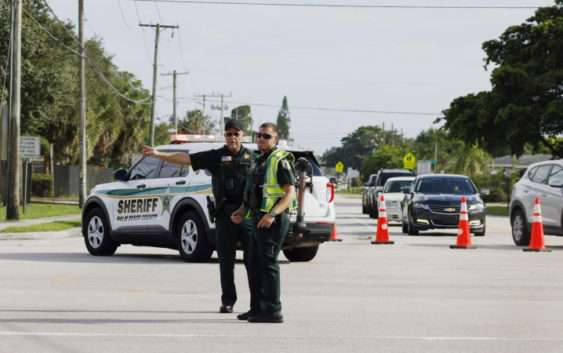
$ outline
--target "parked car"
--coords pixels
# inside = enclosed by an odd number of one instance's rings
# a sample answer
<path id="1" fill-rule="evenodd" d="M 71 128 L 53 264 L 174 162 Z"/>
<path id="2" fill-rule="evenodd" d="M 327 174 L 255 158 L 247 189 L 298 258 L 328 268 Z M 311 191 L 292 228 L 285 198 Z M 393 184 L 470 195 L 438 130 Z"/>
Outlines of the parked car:
<path id="1" fill-rule="evenodd" d="M 387 214 L 389 224 L 397 223 L 402 224 L 402 202 L 405 197 L 405 194 L 411 190 L 415 177 L 394 177 L 387 180 L 383 189 L 383 193 Z"/>
<path id="2" fill-rule="evenodd" d="M 368 205 L 372 204 L 371 200 L 369 199 L 370 195 L 370 188 L 371 188 L 375 187 L 375 183 L 377 175 L 378 174 L 371 174 L 368 179 L 368 180 L 364 185 L 362 196 L 362 213 L 364 214 L 368 214 Z"/>
<path id="3" fill-rule="evenodd" d="M 530 166 L 513 188 L 511 198 L 509 211 L 513 240 L 516 245 L 523 246 L 529 245 L 530 239 L 530 227 L 534 206 L 534 199 L 540 196 L 544 233 L 547 235 L 563 235 L 563 159 L 537 163 Z"/>
<path id="4" fill-rule="evenodd" d="M 403 232 L 412 235 L 417 235 L 420 231 L 434 229 L 456 229 L 458 225 L 461 206 L 461 196 L 466 197 L 468 207 L 470 231 L 477 236 L 484 236 L 486 231 L 486 224 L 485 205 L 476 187 L 469 177 L 460 175 L 434 174 L 419 175 L 415 180 L 413 190 L 406 195 L 403 207 Z"/>
<path id="5" fill-rule="evenodd" d="M 86 200 L 82 213 L 82 231 L 87 250 L 93 255 L 113 255 L 118 247 L 123 244 L 162 247 L 177 249 L 185 261 L 208 261 L 216 245 L 215 224 L 210 218 L 208 209 L 213 203 L 211 188 L 211 177 L 206 170 L 193 171 L 190 167 L 173 164 L 151 157 L 143 157 L 128 170 L 122 168 L 115 173 L 115 182 L 97 185 Z M 312 169 L 311 176 L 307 177 L 304 198 L 304 206 L 306 233 L 294 234 L 292 226 L 283 246 L 284 255 L 291 261 L 310 261 L 316 256 L 320 244 L 328 240 L 335 224 L 334 188 L 327 178 L 323 176 L 312 152 L 299 150 L 287 149 L 297 157 L 306 157 Z M 216 143 L 188 143 L 172 145 L 159 146 L 157 150 L 172 152 L 196 152 L 219 148 L 223 145 Z M 289 215 L 293 225 L 296 220 L 296 215 Z M 256 145 L 248 144 L 249 149 L 256 150 Z"/>
<path id="6" fill-rule="evenodd" d="M 375 180 L 372 187 L 371 185 L 368 189 L 366 199 L 367 200 L 366 207 L 366 213 L 370 215 L 371 218 L 378 218 L 378 196 L 383 190 L 383 188 L 388 179 L 395 177 L 414 176 L 413 172 L 407 169 L 380 169 L 375 175 Z"/>

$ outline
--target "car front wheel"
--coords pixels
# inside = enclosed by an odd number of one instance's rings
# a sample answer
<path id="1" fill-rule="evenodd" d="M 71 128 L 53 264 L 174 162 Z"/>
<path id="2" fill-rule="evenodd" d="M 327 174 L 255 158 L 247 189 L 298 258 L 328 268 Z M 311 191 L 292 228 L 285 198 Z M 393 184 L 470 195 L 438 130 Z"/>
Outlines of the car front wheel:
<path id="1" fill-rule="evenodd" d="M 203 223 L 199 215 L 193 211 L 187 211 L 179 217 L 175 227 L 178 244 L 179 253 L 183 260 L 189 262 L 205 262 L 210 260 L 213 250 L 207 238 Z"/>
<path id="2" fill-rule="evenodd" d="M 90 210 L 84 219 L 82 226 L 82 231 L 87 249 L 90 254 L 96 256 L 110 256 L 114 254 L 119 244 L 112 239 L 110 235 L 110 228 L 104 213 L 100 208 L 95 208 Z"/>
<path id="3" fill-rule="evenodd" d="M 513 213 L 511 220 L 512 235 L 514 243 L 519 246 L 525 246 L 529 245 L 530 239 L 530 234 L 528 228 L 526 217 L 523 211 L 517 208 Z"/>
<path id="4" fill-rule="evenodd" d="M 289 261 L 294 262 L 307 262 L 312 260 L 316 255 L 318 251 L 319 246 L 317 246 L 286 249 L 283 250 L 285 256 Z"/>

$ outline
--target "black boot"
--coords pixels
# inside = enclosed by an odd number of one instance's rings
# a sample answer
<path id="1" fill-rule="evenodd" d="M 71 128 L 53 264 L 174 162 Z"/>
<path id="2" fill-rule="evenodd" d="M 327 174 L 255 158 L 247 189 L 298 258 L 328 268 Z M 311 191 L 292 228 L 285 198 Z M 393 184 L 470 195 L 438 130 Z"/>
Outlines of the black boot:
<path id="1" fill-rule="evenodd" d="M 283 323 L 283 315 L 278 311 L 279 312 L 269 313 L 261 313 L 257 315 L 253 316 L 250 316 L 248 319 L 249 322 L 258 323 Z"/>

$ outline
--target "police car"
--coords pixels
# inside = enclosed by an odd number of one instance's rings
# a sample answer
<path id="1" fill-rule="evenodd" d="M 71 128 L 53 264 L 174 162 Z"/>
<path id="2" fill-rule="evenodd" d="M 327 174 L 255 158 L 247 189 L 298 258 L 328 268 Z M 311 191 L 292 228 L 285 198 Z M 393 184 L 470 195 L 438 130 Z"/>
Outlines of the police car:
<path id="1" fill-rule="evenodd" d="M 84 205 L 82 215 L 82 232 L 88 252 L 93 255 L 104 256 L 113 255 L 118 247 L 123 244 L 163 247 L 177 249 L 184 261 L 201 262 L 209 260 L 215 248 L 215 224 L 210 220 L 208 206 L 212 202 L 211 175 L 205 170 L 193 171 L 191 167 L 173 164 L 151 157 L 143 157 L 128 170 L 120 169 L 114 173 L 115 182 L 97 185 L 91 192 Z M 287 149 L 292 152 L 296 158 L 304 157 L 309 161 L 312 170 L 308 176 L 304 196 L 304 216 L 306 231 L 294 232 L 292 226 L 283 247 L 284 254 L 291 261 L 310 261 L 316 256 L 319 245 L 329 239 L 335 223 L 334 196 L 334 186 L 322 175 L 317 162 L 312 152 Z M 224 144 L 203 142 L 166 145 L 157 147 L 159 151 L 192 153 L 219 148 Z M 258 148 L 253 144 L 244 144 L 252 151 Z M 292 215 L 291 219 L 294 224 L 296 216 Z"/>

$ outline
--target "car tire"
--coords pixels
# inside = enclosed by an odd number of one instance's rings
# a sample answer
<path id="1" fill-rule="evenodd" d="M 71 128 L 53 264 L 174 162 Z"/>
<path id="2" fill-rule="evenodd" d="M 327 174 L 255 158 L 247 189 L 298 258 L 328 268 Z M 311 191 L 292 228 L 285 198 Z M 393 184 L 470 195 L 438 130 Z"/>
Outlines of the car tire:
<path id="1" fill-rule="evenodd" d="M 205 262 L 209 261 L 213 252 L 213 248 L 209 242 L 202 219 L 195 211 L 188 211 L 181 214 L 175 223 L 175 236 L 177 240 L 179 253 L 182 259 L 187 262 Z"/>
<path id="2" fill-rule="evenodd" d="M 402 232 L 403 234 L 407 234 L 408 232 L 408 228 L 407 223 L 406 225 L 403 221 L 402 226 Z"/>
<path id="3" fill-rule="evenodd" d="M 369 217 L 373 219 L 377 219 L 378 217 L 378 210 L 375 208 L 370 208 L 369 213 Z"/>
<path id="4" fill-rule="evenodd" d="M 419 232 L 413 224 L 409 221 L 408 220 L 407 227 L 407 234 L 411 236 L 414 236 L 419 235 Z"/>
<path id="5" fill-rule="evenodd" d="M 486 232 L 486 227 L 483 227 L 483 230 L 478 232 L 474 232 L 474 235 L 477 236 L 481 237 L 485 236 Z"/>
<path id="6" fill-rule="evenodd" d="M 82 232 L 87 250 L 91 255 L 98 256 L 110 256 L 114 254 L 119 244 L 112 239 L 110 234 L 111 230 L 104 212 L 100 208 L 96 207 L 87 212 L 82 225 Z"/>
<path id="7" fill-rule="evenodd" d="M 291 262 L 306 262 L 310 261 L 314 259 L 318 251 L 319 245 L 309 247 L 302 247 L 287 249 L 283 250 L 285 257 Z"/>
<path id="8" fill-rule="evenodd" d="M 512 236 L 514 241 L 515 245 L 520 246 L 525 246 L 529 245 L 530 241 L 530 235 L 529 228 L 527 222 L 526 216 L 521 209 L 517 209 L 512 212 L 511 223 Z"/>

